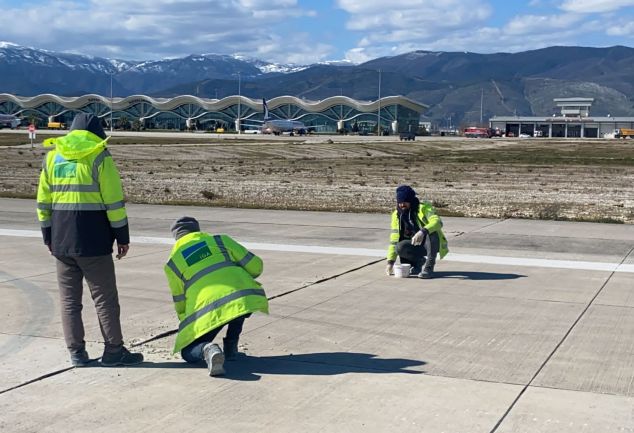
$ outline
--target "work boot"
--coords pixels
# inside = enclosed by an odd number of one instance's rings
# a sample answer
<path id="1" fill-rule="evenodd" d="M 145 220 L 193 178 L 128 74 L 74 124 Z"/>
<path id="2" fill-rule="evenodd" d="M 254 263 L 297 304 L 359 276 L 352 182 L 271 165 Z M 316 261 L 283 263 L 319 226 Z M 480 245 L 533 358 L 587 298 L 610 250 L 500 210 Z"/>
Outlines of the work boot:
<path id="1" fill-rule="evenodd" d="M 423 269 L 419 275 L 418 276 L 419 278 L 424 279 L 432 279 L 433 277 L 433 270 L 427 269 Z"/>
<path id="2" fill-rule="evenodd" d="M 421 265 L 415 265 L 410 268 L 410 276 L 417 276 L 421 273 L 422 267 Z"/>
<path id="3" fill-rule="evenodd" d="M 75 367 L 86 367 L 91 361 L 88 354 L 86 350 L 82 350 L 78 352 L 71 352 L 71 364 Z"/>
<path id="4" fill-rule="evenodd" d="M 424 267 L 422 271 L 418 274 L 418 277 L 422 279 L 429 279 L 433 278 L 435 262 L 435 258 L 430 257 L 426 262 Z"/>
<path id="5" fill-rule="evenodd" d="M 225 338 L 223 340 L 223 348 L 225 360 L 229 361 L 233 361 L 237 359 L 238 351 L 238 339 L 232 340 Z"/>
<path id="6" fill-rule="evenodd" d="M 209 343 L 203 347 L 203 351 L 204 359 L 207 364 L 208 368 L 209 376 L 215 376 L 224 375 L 225 371 L 223 367 L 224 361 L 224 355 L 222 351 L 218 345 L 214 343 Z"/>
<path id="7" fill-rule="evenodd" d="M 132 353 L 128 351 L 124 346 L 118 352 L 110 353 L 104 352 L 101 361 L 102 366 L 110 367 L 119 366 L 129 366 L 139 364 L 144 360 L 143 354 L 139 353 Z"/>

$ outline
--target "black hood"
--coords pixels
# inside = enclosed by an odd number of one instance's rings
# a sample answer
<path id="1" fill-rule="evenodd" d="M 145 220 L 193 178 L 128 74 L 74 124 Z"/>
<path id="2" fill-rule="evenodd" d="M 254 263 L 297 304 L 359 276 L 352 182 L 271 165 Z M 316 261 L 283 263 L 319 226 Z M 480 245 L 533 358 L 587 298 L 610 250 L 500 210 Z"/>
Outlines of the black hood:
<path id="1" fill-rule="evenodd" d="M 83 130 L 88 131 L 96 135 L 105 140 L 107 137 L 101 125 L 101 121 L 94 114 L 84 113 L 80 113 L 75 116 L 69 131 L 79 130 Z"/>

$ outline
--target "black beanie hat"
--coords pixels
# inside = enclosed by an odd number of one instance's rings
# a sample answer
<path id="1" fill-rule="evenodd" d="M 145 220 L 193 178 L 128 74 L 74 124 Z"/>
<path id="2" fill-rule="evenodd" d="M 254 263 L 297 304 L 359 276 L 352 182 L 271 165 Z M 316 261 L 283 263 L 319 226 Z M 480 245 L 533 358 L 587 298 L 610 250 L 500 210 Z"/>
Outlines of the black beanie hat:
<path id="1" fill-rule="evenodd" d="M 74 118 L 69 131 L 79 130 L 83 130 L 91 132 L 99 137 L 104 140 L 107 138 L 100 121 L 98 117 L 93 114 L 85 113 L 79 113 Z"/>
<path id="2" fill-rule="evenodd" d="M 416 193 L 410 186 L 406 185 L 402 185 L 396 188 L 396 199 L 397 203 L 401 203 L 405 202 L 412 203 L 416 197 Z"/>
<path id="3" fill-rule="evenodd" d="M 187 234 L 200 231 L 199 223 L 194 217 L 183 216 L 178 219 L 173 223 L 171 227 L 171 231 L 173 235 L 176 240 Z"/>

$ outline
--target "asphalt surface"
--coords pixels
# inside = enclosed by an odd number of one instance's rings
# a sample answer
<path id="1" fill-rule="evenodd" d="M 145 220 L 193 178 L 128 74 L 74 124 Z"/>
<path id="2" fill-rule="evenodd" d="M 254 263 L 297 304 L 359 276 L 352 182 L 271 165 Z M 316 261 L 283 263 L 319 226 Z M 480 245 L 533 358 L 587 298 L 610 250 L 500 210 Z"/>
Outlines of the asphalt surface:
<path id="1" fill-rule="evenodd" d="M 42 244 L 32 200 L 0 199 L 0 402 L 0 432 L 107 432 L 204 431 L 251 432 L 634 432 L 634 226 L 545 221 L 444 218 L 451 254 L 437 264 L 437 279 L 398 279 L 384 274 L 389 228 L 389 215 L 248 210 L 193 207 L 128 205 L 133 240 L 129 256 L 116 263 L 125 342 L 146 355 L 145 364 L 128 368 L 93 367 L 72 369 L 62 336 L 54 261 Z M 211 379 L 203 368 L 189 366 L 171 352 L 177 321 L 162 269 L 171 245 L 169 225 L 182 214 L 198 218 L 204 231 L 229 234 L 263 258 L 266 268 L 260 280 L 270 299 L 271 314 L 248 318 L 240 341 L 240 360 L 226 364 L 227 376 Z M 98 359 L 104 347 L 88 290 L 84 295 L 84 316 L 89 354 Z"/>

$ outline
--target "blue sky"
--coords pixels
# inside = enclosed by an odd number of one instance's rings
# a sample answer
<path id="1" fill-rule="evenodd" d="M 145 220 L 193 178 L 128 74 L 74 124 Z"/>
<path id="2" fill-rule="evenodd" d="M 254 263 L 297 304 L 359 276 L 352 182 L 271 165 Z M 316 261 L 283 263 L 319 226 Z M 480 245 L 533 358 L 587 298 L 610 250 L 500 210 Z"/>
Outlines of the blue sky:
<path id="1" fill-rule="evenodd" d="M 481 53 L 522 51 L 556 45 L 603 47 L 615 45 L 634 46 L 634 0 L 166 0 L 0 0 L 0 40 L 44 49 L 131 60 L 147 60 L 210 53 L 243 55 L 273 62 L 304 64 L 333 60 L 347 60 L 358 63 L 382 56 L 388 56 L 416 50 L 445 51 L 468 51 Z"/>

